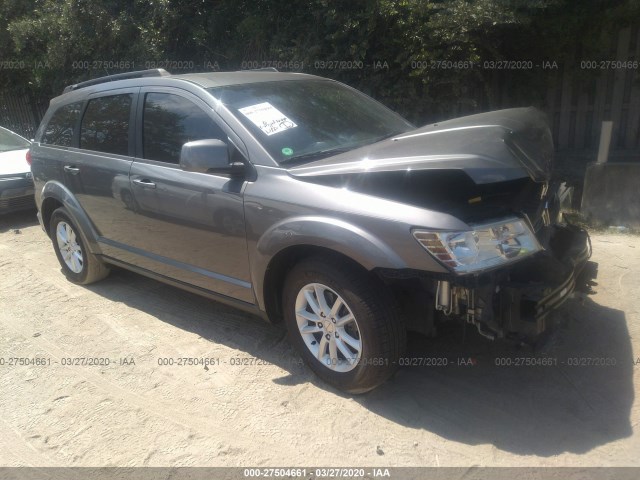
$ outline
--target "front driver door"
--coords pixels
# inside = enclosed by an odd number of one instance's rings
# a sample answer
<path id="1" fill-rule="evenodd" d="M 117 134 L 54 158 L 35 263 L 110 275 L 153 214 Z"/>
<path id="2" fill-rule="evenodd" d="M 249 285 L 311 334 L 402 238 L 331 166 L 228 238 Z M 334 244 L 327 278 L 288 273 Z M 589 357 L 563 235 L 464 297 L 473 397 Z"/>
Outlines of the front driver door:
<path id="1" fill-rule="evenodd" d="M 219 139 L 229 143 L 233 155 L 240 155 L 231 144 L 225 131 L 217 122 L 211 108 L 195 96 L 181 90 L 162 88 L 141 89 L 138 107 L 139 132 L 137 154 L 130 171 L 130 183 L 136 205 L 137 223 L 129 229 L 128 247 L 134 264 L 177 280 L 247 302 L 255 303 L 251 287 L 244 222 L 243 199 L 244 181 L 222 176 L 183 171 L 178 165 L 181 147 L 186 142 L 202 139 Z"/>

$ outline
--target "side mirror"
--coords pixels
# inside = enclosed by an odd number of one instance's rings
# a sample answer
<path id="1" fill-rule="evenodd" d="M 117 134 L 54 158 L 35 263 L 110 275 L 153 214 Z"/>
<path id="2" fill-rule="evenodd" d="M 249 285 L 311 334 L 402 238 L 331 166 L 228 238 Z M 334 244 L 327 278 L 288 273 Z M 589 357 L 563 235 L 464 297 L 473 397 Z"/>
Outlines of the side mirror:
<path id="1" fill-rule="evenodd" d="M 180 157 L 180 165 L 183 170 L 192 172 L 216 174 L 231 175 L 235 176 L 244 174 L 245 164 L 241 162 L 230 162 L 229 151 L 226 143 L 217 139 L 205 139 L 185 143 L 182 147 Z"/>

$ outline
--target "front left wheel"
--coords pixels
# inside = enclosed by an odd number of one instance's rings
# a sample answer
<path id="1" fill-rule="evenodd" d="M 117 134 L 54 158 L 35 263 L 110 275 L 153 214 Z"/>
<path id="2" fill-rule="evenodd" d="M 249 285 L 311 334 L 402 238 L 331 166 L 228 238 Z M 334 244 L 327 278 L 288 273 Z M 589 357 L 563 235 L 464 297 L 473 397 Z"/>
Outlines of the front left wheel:
<path id="1" fill-rule="evenodd" d="M 283 299 L 284 317 L 291 341 L 311 369 L 326 382 L 349 393 L 363 393 L 373 389 L 388 379 L 397 369 L 399 359 L 404 350 L 406 339 L 406 333 L 394 299 L 384 287 L 367 273 L 338 259 L 329 256 L 304 259 L 289 272 L 284 286 Z"/>
<path id="2" fill-rule="evenodd" d="M 72 282 L 84 285 L 92 283 L 105 278 L 109 273 L 109 268 L 86 248 L 82 235 L 79 229 L 71 219 L 65 208 L 61 207 L 53 212 L 50 223 L 50 234 L 56 255 L 66 277 Z"/>

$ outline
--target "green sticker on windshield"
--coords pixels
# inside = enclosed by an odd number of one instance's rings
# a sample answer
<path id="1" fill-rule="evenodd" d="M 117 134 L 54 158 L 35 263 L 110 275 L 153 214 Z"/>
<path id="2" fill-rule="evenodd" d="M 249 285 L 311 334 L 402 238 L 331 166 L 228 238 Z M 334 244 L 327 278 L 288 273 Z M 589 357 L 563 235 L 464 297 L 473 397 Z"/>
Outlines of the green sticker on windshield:
<path id="1" fill-rule="evenodd" d="M 283 155 L 288 156 L 292 155 L 293 154 L 293 150 L 290 148 L 286 147 L 281 150 Z"/>

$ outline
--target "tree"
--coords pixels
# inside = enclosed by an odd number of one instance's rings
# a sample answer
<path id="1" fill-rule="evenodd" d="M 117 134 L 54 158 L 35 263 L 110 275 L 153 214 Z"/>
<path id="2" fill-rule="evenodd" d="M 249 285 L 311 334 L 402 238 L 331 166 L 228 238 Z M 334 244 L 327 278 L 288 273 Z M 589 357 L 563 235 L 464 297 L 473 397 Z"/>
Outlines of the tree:
<path id="1" fill-rule="evenodd" d="M 65 85 L 108 74 L 147 68 L 170 61 L 172 73 L 204 70 L 213 65 L 225 70 L 274 65 L 339 79 L 376 97 L 417 123 L 501 105 L 505 97 L 512 104 L 541 104 L 550 83 L 558 79 L 539 68 L 511 70 L 492 69 L 487 61 L 528 60 L 535 64 L 552 59 L 569 69 L 576 58 L 601 55 L 601 40 L 622 23 L 640 25 L 640 2 L 633 0 L 419 0 L 220 0 L 210 3 L 203 0 L 93 0 L 0 0 L 0 13 L 7 28 L 0 31 L 0 59 L 9 66 L 17 64 L 20 68 L 5 68 L 0 79 L 0 90 L 49 97 L 59 94 Z"/>

